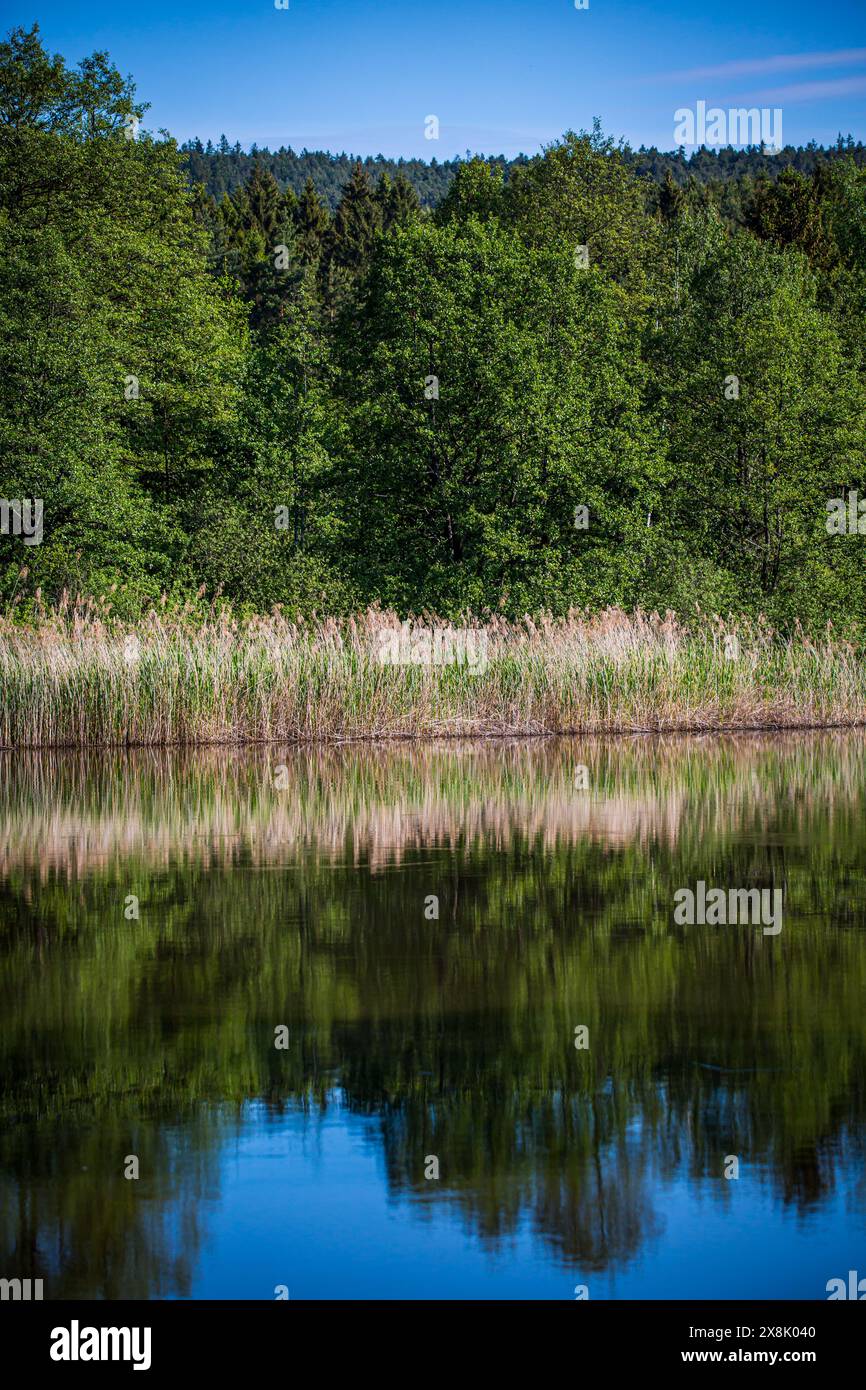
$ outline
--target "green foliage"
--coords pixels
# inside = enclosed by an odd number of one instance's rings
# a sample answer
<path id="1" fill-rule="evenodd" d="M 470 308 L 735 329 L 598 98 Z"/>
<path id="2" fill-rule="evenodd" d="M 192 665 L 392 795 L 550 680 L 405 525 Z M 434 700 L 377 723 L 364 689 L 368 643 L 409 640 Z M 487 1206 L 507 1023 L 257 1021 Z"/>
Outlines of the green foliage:
<path id="1" fill-rule="evenodd" d="M 450 187 L 436 213 L 436 221 L 442 224 L 454 221 L 464 221 L 471 217 L 481 220 L 502 216 L 504 207 L 503 196 L 503 173 L 500 167 L 480 159 L 475 159 L 460 166 Z"/>
<path id="2" fill-rule="evenodd" d="M 622 150 L 602 134 L 596 122 L 592 134 L 568 132 L 562 141 L 547 148 L 543 157 L 514 172 L 505 193 L 506 216 L 533 245 L 557 244 L 572 252 L 577 244 L 587 247 L 590 262 L 637 295 L 645 284 L 647 268 L 655 256 L 652 234 L 655 225 L 646 218 L 643 191 L 626 164 Z"/>
<path id="3" fill-rule="evenodd" d="M 840 332 L 818 305 L 817 279 L 799 252 L 778 250 L 742 232 L 727 236 L 713 221 L 700 220 L 683 227 L 680 301 L 671 306 L 652 348 L 661 418 L 675 480 L 664 496 L 665 529 L 677 548 L 728 575 L 726 596 L 750 611 L 763 611 L 786 623 L 798 617 L 816 625 L 829 616 L 839 620 L 861 609 L 866 592 L 859 577 L 858 537 L 827 537 L 827 500 L 862 484 L 866 425 L 866 402 L 862 382 L 849 363 Z M 677 594 L 660 592 L 653 600 L 677 602 Z"/>
<path id="4" fill-rule="evenodd" d="M 315 189 L 312 179 L 308 178 L 299 200 L 296 215 L 297 242 L 300 255 L 305 264 L 317 264 L 323 252 L 330 225 L 330 218 Z"/>
<path id="5" fill-rule="evenodd" d="M 329 501 L 332 368 L 324 349 L 313 274 L 307 270 L 294 301 L 273 331 L 260 338 L 249 358 L 236 437 L 224 470 L 214 477 L 190 519 L 190 561 L 197 576 L 212 590 L 219 585 L 236 600 L 262 612 L 277 603 L 294 612 L 313 606 L 325 611 L 343 611 L 352 604 L 348 583 L 332 562 L 342 540 L 339 522 Z"/>
<path id="6" fill-rule="evenodd" d="M 650 428 L 641 415 L 639 340 L 629 326 L 624 294 L 597 272 L 577 269 L 573 254 L 528 246 L 506 227 L 471 220 L 464 224 L 419 224 L 382 243 L 367 284 L 361 332 L 348 314 L 342 322 L 338 380 L 346 405 L 346 470 L 352 555 L 358 557 L 360 587 L 399 607 L 416 604 L 446 611 L 502 605 L 511 610 L 596 602 L 606 593 L 614 600 L 632 599 L 645 500 L 653 495 L 663 465 Z M 575 529 L 575 510 L 589 507 L 590 529 Z"/>
<path id="7" fill-rule="evenodd" d="M 341 612 L 379 600 L 406 609 L 525 611 L 618 605 L 763 612 L 783 627 L 856 617 L 866 598 L 861 536 L 827 536 L 827 502 L 866 489 L 863 466 L 866 407 L 866 174 L 863 147 L 842 139 L 831 151 L 700 151 L 691 159 L 616 145 L 599 130 L 569 134 L 534 158 L 401 163 L 187 145 L 136 131 L 146 108 L 102 52 L 72 68 L 43 49 L 37 31 L 15 30 L 0 50 L 0 494 L 45 499 L 43 544 L 0 534 L 0 593 L 22 602 L 112 587 L 129 615 L 164 590 L 182 598 L 205 586 L 248 608 Z"/>
<path id="8" fill-rule="evenodd" d="M 369 259 L 377 233 L 383 227 L 383 212 L 388 193 L 387 186 L 380 197 L 375 196 L 368 175 L 359 161 L 353 168 L 352 175 L 345 189 L 335 216 L 330 254 L 336 266 L 357 274 L 364 269 Z"/>
<path id="9" fill-rule="evenodd" d="M 213 465 L 219 432 L 236 407 L 246 328 L 227 291 L 208 274 L 206 237 L 194 221 L 172 142 L 124 138 L 124 115 L 135 111 L 132 90 L 96 59 L 67 74 L 61 60 L 48 61 L 31 34 L 16 31 L 0 57 L 0 282 L 0 446 L 3 496 L 45 499 L 45 541 L 24 551 L 32 581 L 56 592 L 66 586 L 94 590 L 117 576 L 151 593 L 170 579 L 185 547 L 176 504 Z M 7 585 L 22 563 L 21 540 L 3 536 L 0 547 Z"/>

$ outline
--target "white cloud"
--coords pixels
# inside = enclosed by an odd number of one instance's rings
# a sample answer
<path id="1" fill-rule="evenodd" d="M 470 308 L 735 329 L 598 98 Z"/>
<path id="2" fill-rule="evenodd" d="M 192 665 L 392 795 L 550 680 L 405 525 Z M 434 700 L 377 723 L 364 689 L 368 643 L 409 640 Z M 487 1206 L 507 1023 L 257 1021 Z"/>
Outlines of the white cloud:
<path id="1" fill-rule="evenodd" d="M 810 68 L 827 67 L 841 67 L 866 63 L 866 48 L 852 48 L 829 52 L 771 55 L 763 58 L 735 60 L 722 64 L 664 73 L 645 79 L 650 81 L 671 80 L 686 80 L 702 78 L 766 75 L 777 72 L 797 71 Z"/>

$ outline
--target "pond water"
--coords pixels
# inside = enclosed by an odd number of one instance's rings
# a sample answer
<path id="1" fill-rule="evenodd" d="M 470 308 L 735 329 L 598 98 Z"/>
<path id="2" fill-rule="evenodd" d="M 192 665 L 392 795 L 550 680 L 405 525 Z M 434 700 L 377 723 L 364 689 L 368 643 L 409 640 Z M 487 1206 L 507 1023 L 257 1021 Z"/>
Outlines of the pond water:
<path id="1" fill-rule="evenodd" d="M 0 1277 L 43 1278 L 45 1298 L 518 1298 L 826 1298 L 827 1281 L 866 1271 L 866 741 L 859 733 L 772 737 L 501 742 L 299 750 L 0 754 Z M 724 888 L 782 890 L 783 920 L 777 935 L 753 923 L 678 925 L 674 894 L 699 882 Z"/>

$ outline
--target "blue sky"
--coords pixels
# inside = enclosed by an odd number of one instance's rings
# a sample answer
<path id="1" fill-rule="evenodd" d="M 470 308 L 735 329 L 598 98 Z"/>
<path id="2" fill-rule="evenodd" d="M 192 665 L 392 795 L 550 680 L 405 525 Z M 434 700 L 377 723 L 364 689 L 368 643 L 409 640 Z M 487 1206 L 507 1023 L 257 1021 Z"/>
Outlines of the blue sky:
<path id="1" fill-rule="evenodd" d="M 866 0 L 713 0 L 589 0 L 589 9 L 577 11 L 573 0 L 288 0 L 289 9 L 277 9 L 273 0 L 73 0 L 4 0 L 4 29 L 38 20 L 46 46 L 74 61 L 101 47 L 137 82 L 139 98 L 152 104 L 143 124 L 150 129 L 166 128 L 180 140 L 196 136 L 264 145 L 446 159 L 465 152 L 532 153 L 568 129 L 587 128 L 597 115 L 607 133 L 666 149 L 674 147 L 674 111 L 701 101 L 724 108 L 750 106 L 782 108 L 785 143 L 830 142 L 841 132 L 866 139 Z M 439 120 L 439 140 L 425 139 L 425 119 L 434 114 Z"/>

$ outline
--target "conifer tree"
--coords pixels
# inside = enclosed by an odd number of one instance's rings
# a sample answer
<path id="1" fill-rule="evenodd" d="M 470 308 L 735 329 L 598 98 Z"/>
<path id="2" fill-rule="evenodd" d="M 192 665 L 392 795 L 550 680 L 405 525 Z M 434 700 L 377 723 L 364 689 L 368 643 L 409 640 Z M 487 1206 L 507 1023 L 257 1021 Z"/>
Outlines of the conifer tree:
<path id="1" fill-rule="evenodd" d="M 382 224 L 381 209 L 376 199 L 367 173 L 359 160 L 355 165 L 338 207 L 333 228 L 333 257 L 337 264 L 354 273 L 360 272 L 368 261 L 376 235 Z"/>
<path id="2" fill-rule="evenodd" d="M 659 210 L 664 222 L 673 222 L 681 213 L 685 203 L 685 196 L 682 189 L 673 178 L 669 168 L 659 193 Z"/>
<path id="3" fill-rule="evenodd" d="M 404 173 L 400 171 L 395 180 L 391 180 L 387 172 L 383 172 L 378 183 L 375 196 L 380 212 L 383 230 L 389 231 L 392 227 L 405 224 L 416 218 L 420 210 L 420 204 L 417 194 Z"/>
<path id="4" fill-rule="evenodd" d="M 261 230 L 267 244 L 273 244 L 281 221 L 282 211 L 282 200 L 278 184 L 271 173 L 263 168 L 258 159 L 254 164 L 245 188 L 248 220 L 252 223 L 256 223 Z"/>
<path id="5" fill-rule="evenodd" d="M 321 257 L 330 226 L 331 219 L 316 190 L 311 176 L 308 176 L 300 198 L 295 216 L 298 252 L 303 262 L 308 265 L 315 264 Z"/>

